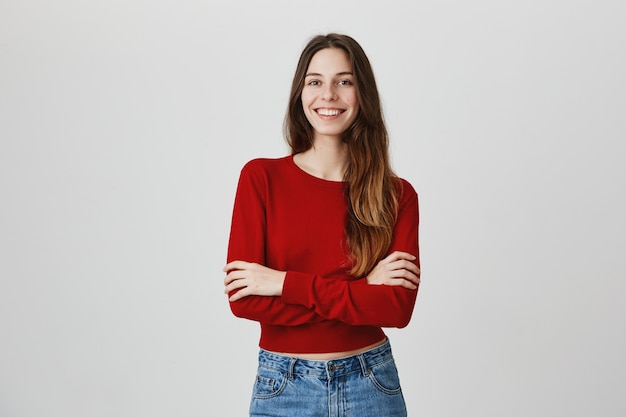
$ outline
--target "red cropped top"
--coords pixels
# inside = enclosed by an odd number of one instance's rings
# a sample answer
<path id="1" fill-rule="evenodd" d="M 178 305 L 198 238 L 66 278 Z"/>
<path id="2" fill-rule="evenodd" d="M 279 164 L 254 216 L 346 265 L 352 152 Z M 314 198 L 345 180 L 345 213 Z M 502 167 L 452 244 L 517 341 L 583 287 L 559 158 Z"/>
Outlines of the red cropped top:
<path id="1" fill-rule="evenodd" d="M 235 199 L 228 250 L 227 261 L 239 260 L 258 263 L 274 269 L 286 272 L 282 296 L 249 296 L 229 304 L 236 317 L 259 321 L 261 329 L 259 347 L 276 352 L 303 353 L 322 353 L 352 350 L 377 342 L 385 336 L 382 327 L 403 327 L 409 324 L 418 291 L 398 286 L 369 285 L 364 278 L 354 278 L 348 273 L 350 266 L 344 231 L 346 208 L 343 182 L 328 181 L 308 174 L 295 164 L 292 156 L 275 159 L 256 159 L 249 162 L 242 168 Z M 416 263 L 419 267 L 418 233 L 418 202 L 416 192 L 408 182 L 401 179 L 402 191 L 399 197 L 399 209 L 390 252 L 402 251 L 417 255 Z"/>

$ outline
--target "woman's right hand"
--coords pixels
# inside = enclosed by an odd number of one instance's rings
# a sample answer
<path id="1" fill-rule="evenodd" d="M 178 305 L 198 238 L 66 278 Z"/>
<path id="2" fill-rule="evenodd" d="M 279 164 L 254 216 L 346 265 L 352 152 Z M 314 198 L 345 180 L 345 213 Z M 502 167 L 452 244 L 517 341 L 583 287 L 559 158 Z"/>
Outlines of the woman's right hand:
<path id="1" fill-rule="evenodd" d="M 416 258 L 415 256 L 405 252 L 396 251 L 392 253 L 378 263 L 366 277 L 367 283 L 373 285 L 379 285 L 402 286 L 409 289 L 416 289 L 420 282 L 420 270 L 413 262 Z"/>

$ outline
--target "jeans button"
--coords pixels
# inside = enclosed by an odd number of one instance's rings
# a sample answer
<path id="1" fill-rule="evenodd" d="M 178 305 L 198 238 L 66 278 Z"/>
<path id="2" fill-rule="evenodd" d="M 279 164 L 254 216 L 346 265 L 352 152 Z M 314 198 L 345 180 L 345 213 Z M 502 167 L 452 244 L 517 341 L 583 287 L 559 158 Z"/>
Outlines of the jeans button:
<path id="1" fill-rule="evenodd" d="M 332 373 L 333 372 L 337 369 L 336 368 L 335 364 L 330 364 L 329 369 Z"/>

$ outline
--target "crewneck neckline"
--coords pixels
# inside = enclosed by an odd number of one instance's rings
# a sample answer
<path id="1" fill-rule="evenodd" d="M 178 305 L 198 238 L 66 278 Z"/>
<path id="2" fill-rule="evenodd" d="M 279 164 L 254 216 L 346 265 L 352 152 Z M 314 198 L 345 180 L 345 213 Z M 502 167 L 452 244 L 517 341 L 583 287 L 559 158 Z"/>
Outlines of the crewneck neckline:
<path id="1" fill-rule="evenodd" d="M 294 162 L 294 155 L 292 154 L 286 158 L 289 164 L 301 177 L 306 178 L 309 182 L 324 186 L 337 188 L 341 188 L 345 185 L 345 181 L 336 181 L 324 179 L 311 174 L 304 170 Z"/>

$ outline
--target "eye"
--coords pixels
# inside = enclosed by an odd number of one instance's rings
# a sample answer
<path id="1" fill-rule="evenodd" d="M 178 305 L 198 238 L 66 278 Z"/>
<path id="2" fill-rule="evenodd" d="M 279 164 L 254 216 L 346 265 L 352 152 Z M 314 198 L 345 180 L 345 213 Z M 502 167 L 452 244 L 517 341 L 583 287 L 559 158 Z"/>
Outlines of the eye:
<path id="1" fill-rule="evenodd" d="M 353 85 L 352 81 L 350 80 L 340 80 L 339 82 L 338 80 L 338 85 L 344 86 L 348 86 Z"/>
<path id="2" fill-rule="evenodd" d="M 307 85 L 314 86 L 319 86 L 321 83 L 317 80 L 310 80 L 307 84 Z"/>

